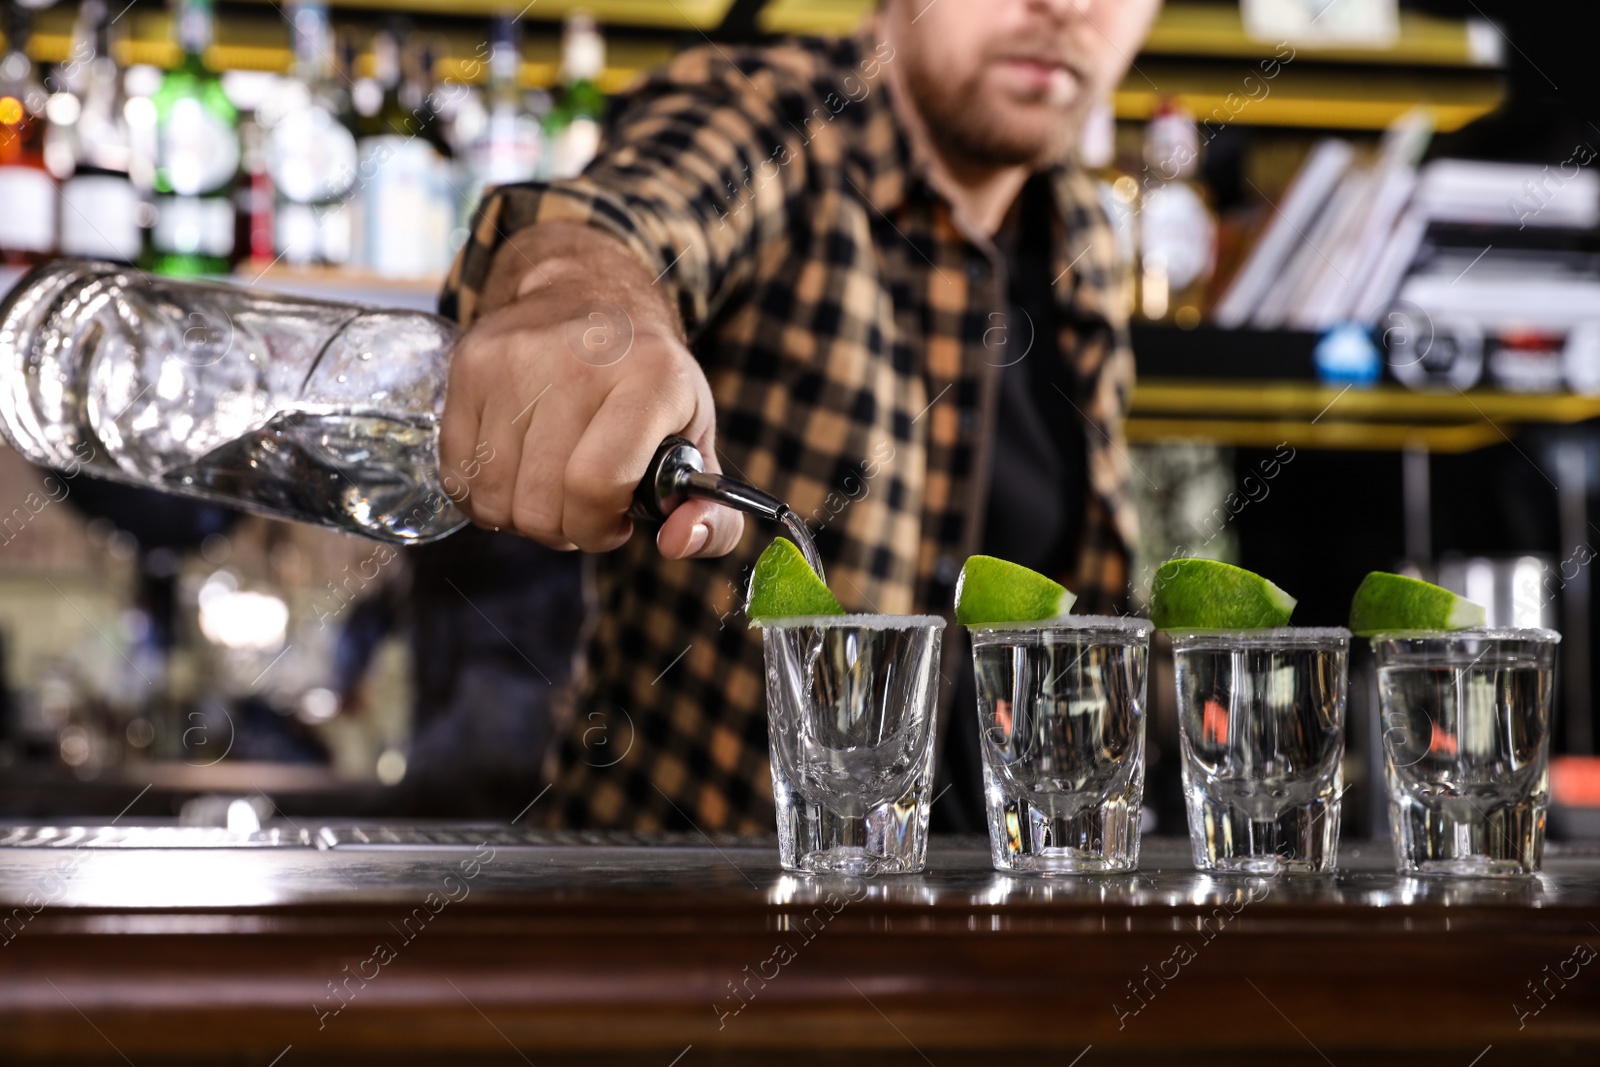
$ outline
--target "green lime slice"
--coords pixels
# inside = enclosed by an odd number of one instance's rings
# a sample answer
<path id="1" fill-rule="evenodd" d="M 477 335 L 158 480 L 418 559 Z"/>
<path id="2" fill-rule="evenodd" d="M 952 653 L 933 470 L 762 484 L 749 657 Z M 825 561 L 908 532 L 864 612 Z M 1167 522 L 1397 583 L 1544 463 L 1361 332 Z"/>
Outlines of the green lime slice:
<path id="1" fill-rule="evenodd" d="M 1208 559 L 1185 558 L 1169 560 L 1158 569 L 1153 583 L 1150 617 L 1158 630 L 1189 629 L 1250 629 L 1282 626 L 1287 624 L 1297 601 L 1271 582 L 1252 572 L 1232 565 Z"/>
<path id="2" fill-rule="evenodd" d="M 1067 614 L 1077 597 L 1060 584 L 1026 567 L 986 555 L 973 555 L 967 559 L 957 583 L 955 595 L 955 612 L 957 620 L 968 628 L 994 624 L 1046 620 Z"/>
<path id="3" fill-rule="evenodd" d="M 1372 572 L 1365 577 L 1352 600 L 1349 629 L 1358 636 L 1369 637 L 1377 633 L 1410 630 L 1453 630 L 1485 626 L 1488 618 L 1485 607 L 1440 587 L 1420 580 L 1385 572 Z"/>
<path id="4" fill-rule="evenodd" d="M 760 556 L 753 570 L 748 596 L 747 615 L 752 620 L 845 614 L 844 609 L 805 559 L 796 545 L 787 538 L 777 537 Z"/>

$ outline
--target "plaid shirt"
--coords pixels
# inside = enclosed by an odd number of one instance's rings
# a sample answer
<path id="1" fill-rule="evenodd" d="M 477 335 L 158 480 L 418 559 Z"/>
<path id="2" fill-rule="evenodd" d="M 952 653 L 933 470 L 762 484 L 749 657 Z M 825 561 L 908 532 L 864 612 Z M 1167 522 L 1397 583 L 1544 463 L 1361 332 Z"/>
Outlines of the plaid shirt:
<path id="1" fill-rule="evenodd" d="M 725 471 L 777 495 L 810 521 L 833 590 L 848 610 L 948 614 L 962 561 L 981 546 L 998 366 L 1002 366 L 1008 286 L 1004 259 L 989 239 L 964 230 L 895 119 L 884 74 L 893 48 L 864 33 L 841 41 L 796 41 L 765 48 L 688 50 L 617 102 L 600 154 L 579 179 L 501 187 L 488 197 L 447 283 L 441 310 L 470 326 L 495 249 L 518 228 L 556 220 L 593 225 L 623 240 L 674 300 L 717 403 L 717 451 Z M 749 569 L 778 530 L 750 521 L 737 550 L 720 560 L 662 561 L 648 535 L 595 560 L 592 615 L 568 718 L 552 749 L 553 825 L 771 832 L 774 820 L 767 744 L 762 646 L 740 611 Z M 1090 179 L 1068 165 L 1053 169 L 1055 283 L 1062 355 L 1072 366 L 1080 391 L 1049 414 L 1081 423 L 1086 437 L 1090 493 L 1076 574 L 1058 576 L 1079 595 L 1080 610 L 1115 610 L 1126 597 L 1128 549 L 1136 538 L 1122 428 L 1134 375 L 1113 240 Z"/>

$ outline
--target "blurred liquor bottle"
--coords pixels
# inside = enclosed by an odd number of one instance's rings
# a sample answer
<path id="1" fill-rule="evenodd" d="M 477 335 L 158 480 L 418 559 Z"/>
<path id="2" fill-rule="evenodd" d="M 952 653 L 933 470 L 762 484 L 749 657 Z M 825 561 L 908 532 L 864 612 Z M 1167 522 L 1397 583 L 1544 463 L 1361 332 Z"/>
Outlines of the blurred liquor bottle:
<path id="1" fill-rule="evenodd" d="M 414 62 L 410 78 L 402 76 L 400 40 L 404 30 L 392 25 L 378 31 L 373 42 L 374 76 L 383 93 L 377 110 L 359 120 L 359 200 L 360 264 L 375 273 L 392 278 L 437 278 L 447 269 L 450 257 L 449 237 L 456 220 L 456 200 L 440 129 L 427 98 L 427 88 L 420 70 L 425 63 Z"/>
<path id="2" fill-rule="evenodd" d="M 7 51 L 0 63 L 0 262 L 31 265 L 52 255 L 57 242 L 56 185 L 44 159 L 46 94 L 26 51 L 31 30 L 32 10 L 23 0 L 9 0 L 4 4 Z"/>
<path id="3" fill-rule="evenodd" d="M 141 252 L 141 198 L 131 178 L 132 149 L 121 70 L 112 54 L 112 21 L 104 0 L 83 0 L 72 58 L 72 84 L 82 100 L 70 125 L 70 158 L 63 161 L 66 175 L 61 187 L 60 250 L 63 255 L 128 263 L 136 262 Z"/>
<path id="4" fill-rule="evenodd" d="M 564 30 L 559 90 L 546 122 L 550 154 L 549 175 L 555 179 L 578 176 L 598 150 L 605 99 L 598 86 L 598 79 L 605 66 L 605 44 L 595 20 L 585 13 L 575 12 L 568 16 Z"/>
<path id="5" fill-rule="evenodd" d="M 1168 102 L 1162 103 L 1145 130 L 1143 192 L 1139 207 L 1139 316 L 1148 321 L 1171 322 L 1187 329 L 1199 325 L 1207 309 L 1205 301 L 1207 285 L 1215 266 L 1217 224 L 1208 193 L 1195 179 L 1200 163 L 1199 135 L 1192 117 Z"/>
<path id="6" fill-rule="evenodd" d="M 184 56 L 179 66 L 167 73 L 153 99 L 156 110 L 155 222 L 149 234 L 143 265 L 155 272 L 183 276 L 227 273 L 235 247 L 234 181 L 241 161 L 238 113 L 223 88 L 219 77 L 206 66 L 203 55 L 213 38 L 212 0 L 175 0 L 177 37 Z"/>
<path id="7" fill-rule="evenodd" d="M 521 54 L 519 25 L 515 19 L 501 16 L 494 21 L 491 37 L 492 47 L 489 63 L 488 101 L 479 128 L 472 137 L 468 154 L 470 177 L 463 217 L 469 219 L 486 189 L 493 186 L 530 180 L 539 175 L 545 152 L 544 134 L 539 119 L 528 106 L 527 97 L 520 85 Z"/>
<path id="8" fill-rule="evenodd" d="M 275 244 L 276 193 L 269 167 L 270 124 L 263 121 L 263 110 L 269 120 L 276 116 L 271 99 L 281 100 L 283 79 L 275 79 L 270 98 L 257 98 L 263 83 L 253 76 L 260 72 L 230 72 L 224 78 L 224 87 L 239 114 L 238 130 L 242 160 L 235 181 L 235 266 L 248 260 L 250 276 L 255 278 L 278 259 Z"/>
<path id="9" fill-rule="evenodd" d="M 443 113 L 448 95 L 436 90 L 436 71 L 439 51 L 435 42 L 426 36 L 416 35 L 402 54 L 403 77 L 400 92 L 400 100 L 408 115 L 408 128 L 434 148 L 441 158 L 453 158 L 454 150 L 446 136 L 446 122 Z"/>
<path id="10" fill-rule="evenodd" d="M 1077 154 L 1079 161 L 1094 181 L 1099 202 L 1111 226 L 1119 285 L 1123 294 L 1125 310 L 1131 315 L 1135 309 L 1137 294 L 1135 267 L 1138 257 L 1139 185 L 1137 179 L 1118 166 L 1116 158 L 1116 123 L 1111 105 L 1103 100 L 1091 109 L 1080 137 Z"/>
<path id="11" fill-rule="evenodd" d="M 346 203 L 356 184 L 358 159 L 355 136 L 345 122 L 350 110 L 349 96 L 334 77 L 333 46 L 327 4 L 318 0 L 300 0 L 288 6 L 294 41 L 294 58 L 290 76 L 282 90 L 268 137 L 267 168 L 276 191 L 274 249 L 284 262 L 296 265 L 317 264 L 343 265 L 352 257 L 352 219 Z"/>

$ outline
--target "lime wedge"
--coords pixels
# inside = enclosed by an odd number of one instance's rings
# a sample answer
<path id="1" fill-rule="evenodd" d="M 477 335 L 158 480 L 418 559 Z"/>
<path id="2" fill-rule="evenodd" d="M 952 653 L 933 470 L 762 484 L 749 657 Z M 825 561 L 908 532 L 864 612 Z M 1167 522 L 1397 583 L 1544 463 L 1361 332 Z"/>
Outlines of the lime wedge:
<path id="1" fill-rule="evenodd" d="M 1040 621 L 1067 614 L 1077 597 L 1058 583 L 1026 567 L 986 555 L 973 555 L 967 559 L 957 583 L 955 595 L 955 612 L 958 622 L 971 627 L 1002 623 Z"/>
<path id="2" fill-rule="evenodd" d="M 1170 560 L 1159 568 L 1154 579 L 1149 616 L 1158 630 L 1189 629 L 1254 629 L 1286 625 L 1297 601 L 1271 582 L 1254 573 L 1232 565 L 1207 559 L 1185 558 Z"/>
<path id="3" fill-rule="evenodd" d="M 1350 630 L 1358 636 L 1369 637 L 1376 633 L 1409 630 L 1451 630 L 1485 626 L 1487 619 L 1485 607 L 1440 587 L 1420 580 L 1385 572 L 1372 572 L 1365 577 L 1355 594 L 1351 605 Z"/>
<path id="4" fill-rule="evenodd" d="M 787 538 L 777 537 L 760 556 L 753 570 L 747 604 L 747 615 L 752 620 L 845 614 L 844 609 L 804 558 L 796 545 Z"/>

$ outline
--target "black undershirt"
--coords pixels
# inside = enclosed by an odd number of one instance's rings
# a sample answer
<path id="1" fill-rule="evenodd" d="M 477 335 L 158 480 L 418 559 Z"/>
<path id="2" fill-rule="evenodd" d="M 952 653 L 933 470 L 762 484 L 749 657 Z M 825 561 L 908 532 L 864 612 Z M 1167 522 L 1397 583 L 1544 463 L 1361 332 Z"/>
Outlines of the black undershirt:
<path id="1" fill-rule="evenodd" d="M 994 242 L 1006 259 L 1009 297 L 1003 345 L 993 332 L 986 347 L 999 370 L 982 552 L 1030 567 L 1061 581 L 1073 571 L 1084 522 L 1084 502 L 1088 494 L 1086 439 L 1075 371 L 1064 360 L 1060 344 L 1061 322 L 1053 296 L 1053 208 L 1048 176 L 1039 173 L 1030 178 Z M 932 814 L 932 828 L 945 832 L 984 833 L 985 821 L 971 653 L 963 655 L 941 761 L 942 795 Z"/>
<path id="2" fill-rule="evenodd" d="M 1083 522 L 1083 501 L 1087 492 L 1086 447 L 1075 373 L 1064 361 L 1060 346 L 1060 320 L 1053 295 L 1053 207 L 1048 175 L 1038 174 L 1029 179 L 995 243 L 1006 257 L 1009 286 L 1007 341 L 995 361 L 1004 363 L 998 374 L 998 398 L 982 552 L 1061 578 L 1073 570 Z"/>

